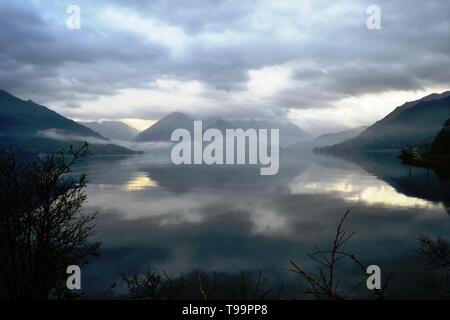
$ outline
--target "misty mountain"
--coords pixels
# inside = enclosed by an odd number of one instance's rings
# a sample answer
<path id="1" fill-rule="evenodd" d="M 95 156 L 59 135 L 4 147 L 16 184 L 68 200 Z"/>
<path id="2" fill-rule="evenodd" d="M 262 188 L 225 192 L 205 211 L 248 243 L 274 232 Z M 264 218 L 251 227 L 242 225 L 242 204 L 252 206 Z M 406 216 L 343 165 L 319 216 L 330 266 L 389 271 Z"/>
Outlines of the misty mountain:
<path id="1" fill-rule="evenodd" d="M 90 152 L 93 154 L 132 154 L 137 152 L 127 148 L 109 143 L 105 137 L 89 128 L 84 126 L 64 117 L 42 105 L 37 104 L 32 101 L 24 101 L 0 89 L 0 150 L 6 150 L 11 149 L 24 154 L 52 153 L 62 148 L 67 149 L 69 145 L 79 145 L 86 141 L 90 143 Z"/>
<path id="2" fill-rule="evenodd" d="M 353 138 L 357 136 L 368 128 L 365 125 L 360 127 L 354 128 L 334 133 L 325 134 L 312 139 L 307 140 L 290 146 L 290 149 L 299 150 L 312 150 L 316 148 L 319 148 L 328 146 L 332 146 L 336 144 L 341 143 L 345 141 Z"/>
<path id="3" fill-rule="evenodd" d="M 135 138 L 139 131 L 133 128 L 122 122 L 118 121 L 102 121 L 100 122 L 80 122 L 78 123 L 89 128 L 99 133 L 103 136 L 110 139 L 114 140 L 125 141 L 131 141 Z"/>
<path id="4" fill-rule="evenodd" d="M 255 129 L 257 130 L 262 129 L 280 129 L 280 146 L 288 146 L 310 138 L 309 134 L 302 129 L 296 125 L 288 121 L 274 120 L 256 120 L 252 119 L 246 120 L 232 120 L 228 119 L 224 120 L 219 118 L 214 122 L 208 119 L 204 123 L 208 124 L 206 128 L 216 128 L 224 132 L 225 129 L 244 129 L 242 130 Z"/>
<path id="5" fill-rule="evenodd" d="M 139 142 L 154 142 L 163 141 L 167 142 L 171 140 L 171 135 L 174 130 L 179 128 L 188 129 L 192 134 L 194 126 L 194 119 L 188 115 L 178 112 L 173 112 L 157 122 L 151 126 L 147 129 L 140 133 L 135 137 L 134 141 Z"/>
<path id="6" fill-rule="evenodd" d="M 406 103 L 396 109 L 384 118 L 373 125 L 356 137 L 331 147 L 323 148 L 322 151 L 343 152 L 351 150 L 368 150 L 399 149 L 404 147 L 409 144 L 416 145 L 431 142 L 440 130 L 446 119 L 450 118 L 450 91 L 440 94 L 433 94 L 418 100 Z"/>
<path id="7" fill-rule="evenodd" d="M 86 137 L 92 137 L 105 140 L 103 136 L 93 130 L 64 117 L 44 106 L 37 104 L 30 100 L 26 101 L 20 99 L 0 89 L 0 136 L 16 136 L 31 135 L 41 131 L 52 129 L 56 129 L 64 133 Z"/>
<path id="8" fill-rule="evenodd" d="M 309 138 L 309 134 L 296 125 L 287 121 L 257 120 L 252 119 L 248 120 L 241 120 L 225 119 L 218 117 L 203 119 L 203 129 L 215 128 L 223 132 L 227 129 L 257 129 L 280 129 L 280 144 L 286 146 Z M 170 141 L 171 134 L 175 129 L 182 128 L 186 129 L 193 134 L 194 122 L 195 120 L 191 117 L 185 114 L 178 112 L 174 112 L 165 117 L 146 130 L 141 133 L 136 137 L 135 141 L 141 142 L 148 141 Z"/>

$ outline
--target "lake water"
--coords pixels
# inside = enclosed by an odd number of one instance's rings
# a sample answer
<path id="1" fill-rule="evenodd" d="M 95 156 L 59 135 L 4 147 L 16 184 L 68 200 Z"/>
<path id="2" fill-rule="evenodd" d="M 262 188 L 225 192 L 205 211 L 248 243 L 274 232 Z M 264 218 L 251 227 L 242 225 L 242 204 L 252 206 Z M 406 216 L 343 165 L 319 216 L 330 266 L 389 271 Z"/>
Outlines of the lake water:
<path id="1" fill-rule="evenodd" d="M 237 166 L 191 166 L 175 167 L 170 162 L 165 151 L 150 154 L 126 157 L 93 157 L 78 167 L 76 172 L 85 172 L 89 181 L 87 211 L 99 211 L 96 239 L 102 242 L 100 258 L 95 258 L 83 269 L 83 287 L 88 296 L 100 295 L 112 282 L 120 282 L 120 274 L 138 273 L 149 267 L 161 269 L 174 276 L 200 269 L 206 272 L 213 271 L 234 275 L 242 271 L 255 272 L 262 271 L 265 284 L 270 288 L 282 282 L 291 296 L 300 291 L 303 283 L 300 278 L 284 270 L 291 260 L 311 271 L 316 267 L 306 255 L 316 247 L 329 248 L 338 221 L 347 210 L 351 212 L 345 225 L 347 231 L 356 233 L 347 246 L 363 263 L 380 265 L 383 277 L 395 271 L 388 290 L 391 298 L 441 296 L 440 292 L 427 289 L 424 284 L 431 277 L 416 253 L 418 234 L 449 236 L 450 220 L 446 208 L 450 202 L 450 186 L 444 177 L 429 170 L 402 166 L 394 154 L 377 154 L 345 160 L 329 156 L 300 152 L 282 152 L 279 175 L 271 176 L 259 176 L 259 167 Z M 342 268 L 342 280 L 351 282 L 354 272 Z M 360 295 L 365 296 L 368 292 L 362 287 Z"/>

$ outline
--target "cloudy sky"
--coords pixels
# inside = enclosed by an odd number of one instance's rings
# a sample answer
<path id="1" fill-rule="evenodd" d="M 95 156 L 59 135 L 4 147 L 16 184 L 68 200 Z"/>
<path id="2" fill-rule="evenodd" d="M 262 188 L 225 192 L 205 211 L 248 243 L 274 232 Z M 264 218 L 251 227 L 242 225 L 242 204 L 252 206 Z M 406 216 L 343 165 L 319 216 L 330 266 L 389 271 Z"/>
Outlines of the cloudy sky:
<path id="1" fill-rule="evenodd" d="M 135 127 L 142 127 L 172 111 L 183 111 L 200 118 L 215 116 L 290 119 L 314 134 L 371 123 L 390 112 L 396 106 L 430 93 L 450 90 L 450 2 L 445 0 L 360 1 L 290 0 L 216 0 L 82 1 L 46 0 L 14 1 L 0 0 L 0 87 L 24 99 L 32 99 L 76 120 L 125 119 Z M 369 30 L 366 23 L 369 16 L 366 9 L 373 4 L 381 9 L 381 30 Z M 67 7 L 73 4 L 81 9 L 81 29 L 69 29 Z"/>

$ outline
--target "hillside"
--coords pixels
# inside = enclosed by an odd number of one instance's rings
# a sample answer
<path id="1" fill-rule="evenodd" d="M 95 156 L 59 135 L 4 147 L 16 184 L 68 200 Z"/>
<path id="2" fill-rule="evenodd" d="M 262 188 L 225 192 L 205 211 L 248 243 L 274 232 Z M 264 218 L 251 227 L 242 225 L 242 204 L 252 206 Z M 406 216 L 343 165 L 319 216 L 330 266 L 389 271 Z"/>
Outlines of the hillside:
<path id="1" fill-rule="evenodd" d="M 187 115 L 179 112 L 174 112 L 163 118 L 147 129 L 140 133 L 135 137 L 134 141 L 139 142 L 147 142 L 170 141 L 171 135 L 174 130 L 179 128 L 183 128 L 193 132 L 193 127 L 194 119 Z"/>
<path id="2" fill-rule="evenodd" d="M 351 139 L 357 136 L 368 128 L 365 126 L 360 127 L 346 130 L 334 133 L 330 133 L 319 136 L 315 138 L 300 142 L 291 146 L 290 149 L 299 150 L 312 150 L 318 148 L 335 145 L 336 144 L 341 143 L 349 139 Z"/>
<path id="3" fill-rule="evenodd" d="M 26 154 L 52 153 L 62 148 L 67 149 L 70 144 L 77 145 L 87 141 L 90 143 L 90 148 L 91 154 L 106 154 L 110 155 L 125 154 L 133 154 L 137 153 L 136 151 L 110 143 L 105 137 L 91 129 L 66 118 L 44 106 L 35 103 L 31 101 L 24 101 L 4 91 L 0 90 L 0 150 L 11 150 Z"/>
<path id="4" fill-rule="evenodd" d="M 91 137 L 106 140 L 103 136 L 93 130 L 64 117 L 42 105 L 37 104 L 30 100 L 26 101 L 19 99 L 4 91 L 0 90 L 0 135 L 19 136 L 34 134 L 39 131 L 51 129 L 58 129 L 68 134 L 78 135 L 84 137 Z"/>
<path id="5" fill-rule="evenodd" d="M 446 92 L 442 94 L 434 94 L 413 102 L 409 102 L 397 108 L 384 118 L 373 125 L 356 137 L 331 147 L 322 148 L 322 151 L 339 152 L 345 152 L 351 150 L 373 150 L 400 149 L 409 144 L 414 145 L 431 142 L 440 130 L 444 121 L 450 117 L 450 92 Z"/>

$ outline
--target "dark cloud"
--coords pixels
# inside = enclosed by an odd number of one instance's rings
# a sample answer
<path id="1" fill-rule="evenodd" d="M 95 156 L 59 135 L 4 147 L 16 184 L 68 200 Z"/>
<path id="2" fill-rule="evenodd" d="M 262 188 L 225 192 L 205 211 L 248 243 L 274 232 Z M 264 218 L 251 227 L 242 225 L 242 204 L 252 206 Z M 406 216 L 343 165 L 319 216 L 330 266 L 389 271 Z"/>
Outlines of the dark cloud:
<path id="1" fill-rule="evenodd" d="M 395 90 L 416 90 L 436 86 L 447 86 L 450 82 L 446 67 L 450 59 L 450 28 L 448 15 L 450 3 L 443 1 L 377 1 L 382 13 L 382 30 L 371 31 L 366 28 L 366 9 L 370 2 L 282 1 L 223 1 L 193 0 L 171 1 L 156 0 L 152 1 L 121 1 L 77 2 L 82 11 L 82 30 L 68 30 L 65 26 L 68 1 L 22 2 L 2 2 L 0 6 L 0 87 L 15 94 L 44 103 L 57 105 L 69 115 L 80 116 L 72 106 L 81 106 L 87 101 L 95 101 L 100 97 L 116 95 L 125 89 L 154 89 L 157 80 L 168 79 L 184 82 L 197 81 L 204 89 L 196 95 L 210 103 L 211 108 L 203 107 L 197 109 L 186 104 L 194 114 L 215 115 L 219 112 L 240 116 L 283 117 L 289 109 L 324 108 L 339 99 L 351 96 Z M 292 72 L 286 88 L 282 88 L 270 96 L 250 101 L 246 98 L 233 99 L 248 90 L 249 71 L 278 65 L 290 68 Z M 176 107 L 163 102 L 143 101 L 138 109 L 112 113 L 106 109 L 110 117 L 134 114 L 138 117 L 155 118 Z M 85 113 L 84 117 L 95 117 Z"/>

